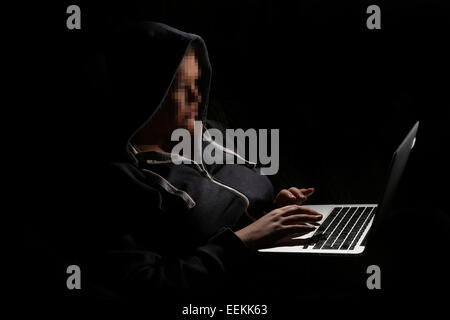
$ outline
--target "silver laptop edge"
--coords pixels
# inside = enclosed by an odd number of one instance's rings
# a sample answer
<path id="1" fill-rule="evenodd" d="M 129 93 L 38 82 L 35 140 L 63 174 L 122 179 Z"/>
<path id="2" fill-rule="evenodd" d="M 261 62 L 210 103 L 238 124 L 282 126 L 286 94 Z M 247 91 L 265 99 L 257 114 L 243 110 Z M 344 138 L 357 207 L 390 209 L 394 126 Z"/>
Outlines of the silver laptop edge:
<path id="1" fill-rule="evenodd" d="M 359 231 L 355 229 L 359 234 L 353 241 L 349 241 L 352 245 L 346 249 L 314 248 L 315 244 L 313 243 L 309 245 L 301 246 L 286 246 L 264 249 L 260 249 L 259 252 L 279 253 L 298 253 L 328 255 L 356 255 L 360 254 L 364 251 L 367 244 L 365 240 L 367 236 L 371 237 L 382 222 L 384 217 L 390 213 L 390 208 L 392 201 L 408 159 L 410 151 L 415 145 L 419 122 L 416 122 L 394 153 L 393 156 L 385 189 L 379 206 L 376 204 L 347 204 L 325 205 L 304 205 L 324 215 L 320 223 L 324 222 L 335 208 L 348 208 L 357 207 L 372 208 L 377 212 L 368 216 L 364 222 L 362 227 Z M 356 224 L 349 225 L 350 220 L 342 224 L 341 232 L 346 229 L 350 234 Z M 310 233 L 298 238 L 309 238 L 315 233 Z M 333 222 L 331 222 L 323 232 L 327 233 L 328 229 Z M 339 233 L 335 240 L 339 238 Z"/>

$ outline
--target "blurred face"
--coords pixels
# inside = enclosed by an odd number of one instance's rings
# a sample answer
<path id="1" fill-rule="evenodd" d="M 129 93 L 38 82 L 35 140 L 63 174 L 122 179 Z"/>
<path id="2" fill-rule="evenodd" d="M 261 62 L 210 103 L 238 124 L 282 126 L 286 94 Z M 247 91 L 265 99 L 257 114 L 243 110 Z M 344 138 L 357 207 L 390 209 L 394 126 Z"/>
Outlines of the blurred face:
<path id="1" fill-rule="evenodd" d="M 144 145 L 163 144 L 170 140 L 173 130 L 180 128 L 187 129 L 192 135 L 194 132 L 194 122 L 197 118 L 199 105 L 201 101 L 201 97 L 198 86 L 200 76 L 201 76 L 197 59 L 193 50 L 188 50 L 180 65 L 174 80 L 164 101 L 160 109 L 151 120 L 133 139 L 134 145 Z"/>
<path id="2" fill-rule="evenodd" d="M 200 74 L 198 62 L 194 52 L 185 55 L 181 63 L 171 88 L 170 89 L 166 101 L 162 107 L 172 111 L 171 114 L 176 128 L 184 128 L 188 130 L 192 133 L 194 132 L 194 122 L 197 118 L 199 105 L 201 101 L 201 97 L 198 86 Z"/>

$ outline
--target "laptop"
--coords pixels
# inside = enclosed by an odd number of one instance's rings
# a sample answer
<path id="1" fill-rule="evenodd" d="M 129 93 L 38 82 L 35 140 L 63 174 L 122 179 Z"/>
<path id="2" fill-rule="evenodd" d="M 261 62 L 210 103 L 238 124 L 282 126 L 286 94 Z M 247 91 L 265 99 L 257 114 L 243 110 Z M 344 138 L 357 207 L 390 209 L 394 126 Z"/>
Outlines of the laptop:
<path id="1" fill-rule="evenodd" d="M 378 204 L 353 204 L 331 205 L 304 205 L 324 215 L 313 235 L 310 233 L 296 238 L 307 238 L 312 237 L 316 239 L 315 241 L 305 245 L 297 246 L 286 246 L 263 249 L 258 250 L 261 252 L 280 253 L 298 253 L 328 255 L 355 255 L 362 254 L 365 249 L 369 238 L 372 238 L 378 228 L 390 213 L 392 201 L 404 170 L 411 150 L 415 144 L 419 122 L 416 122 L 394 153 L 391 163 L 387 181 L 381 200 Z"/>

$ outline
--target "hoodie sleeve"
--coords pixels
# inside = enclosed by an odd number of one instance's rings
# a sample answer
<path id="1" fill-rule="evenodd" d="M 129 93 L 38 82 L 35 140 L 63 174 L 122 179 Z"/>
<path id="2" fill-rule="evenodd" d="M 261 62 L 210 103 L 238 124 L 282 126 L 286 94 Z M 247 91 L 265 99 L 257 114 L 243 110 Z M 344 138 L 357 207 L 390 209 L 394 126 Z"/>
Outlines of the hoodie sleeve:
<path id="1" fill-rule="evenodd" d="M 224 228 L 217 233 L 205 244 L 199 247 L 189 255 L 182 257 L 166 257 L 154 252 L 132 248 L 117 250 L 111 250 L 107 253 L 110 270 L 114 270 L 112 275 L 117 279 L 110 279 L 118 285 L 121 292 L 129 293 L 133 296 L 144 296 L 152 294 L 156 291 L 162 293 L 174 293 L 183 290 L 197 290 L 217 286 L 221 286 L 229 274 L 245 266 L 250 253 L 248 249 L 230 229 Z"/>
<path id="2" fill-rule="evenodd" d="M 219 230 L 207 241 L 190 252 L 181 256 L 175 254 L 168 256 L 147 248 L 133 232 L 136 227 L 135 222 L 144 223 L 150 223 L 139 218 L 139 208 L 132 204 L 130 197 L 137 199 L 146 199 L 146 203 L 154 204 L 161 200 L 155 190 L 137 180 L 129 179 L 129 172 L 122 170 L 125 175 L 119 180 L 120 188 L 110 187 L 114 184 L 108 183 L 110 190 L 114 190 L 108 195 L 108 199 L 115 199 L 109 206 L 114 208 L 115 214 L 114 231 L 109 230 L 108 240 L 104 244 L 99 263 L 103 272 L 102 276 L 108 285 L 127 295 L 138 296 L 144 296 L 155 293 L 154 291 L 170 293 L 186 289 L 194 290 L 222 284 L 227 275 L 245 266 L 248 262 L 252 252 L 235 234 L 232 230 L 226 227 Z M 128 217 L 125 219 L 119 218 L 122 214 Z"/>

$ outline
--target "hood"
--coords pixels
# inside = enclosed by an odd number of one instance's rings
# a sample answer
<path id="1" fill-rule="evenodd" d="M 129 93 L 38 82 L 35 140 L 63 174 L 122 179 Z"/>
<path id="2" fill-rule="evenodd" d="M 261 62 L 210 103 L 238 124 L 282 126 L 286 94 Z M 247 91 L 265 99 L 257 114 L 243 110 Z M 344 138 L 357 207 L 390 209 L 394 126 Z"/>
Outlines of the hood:
<path id="1" fill-rule="evenodd" d="M 101 124 L 96 144 L 102 146 L 102 157 L 106 157 L 112 161 L 123 161 L 130 160 L 128 146 L 130 138 L 144 126 L 148 123 L 161 106 L 175 77 L 176 73 L 189 45 L 193 46 L 196 50 L 199 65 L 202 71 L 199 81 L 199 89 L 202 96 L 198 114 L 199 120 L 206 121 L 207 108 L 211 75 L 211 68 L 206 47 L 203 39 L 199 36 L 181 31 L 161 23 L 153 22 L 140 22 L 119 27 L 102 36 L 100 47 L 94 60 L 95 66 L 91 75 L 91 83 L 98 99 L 95 108 L 102 108 Z"/>

